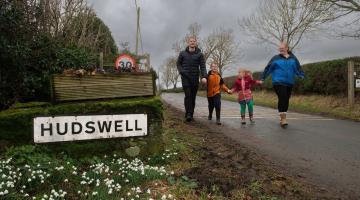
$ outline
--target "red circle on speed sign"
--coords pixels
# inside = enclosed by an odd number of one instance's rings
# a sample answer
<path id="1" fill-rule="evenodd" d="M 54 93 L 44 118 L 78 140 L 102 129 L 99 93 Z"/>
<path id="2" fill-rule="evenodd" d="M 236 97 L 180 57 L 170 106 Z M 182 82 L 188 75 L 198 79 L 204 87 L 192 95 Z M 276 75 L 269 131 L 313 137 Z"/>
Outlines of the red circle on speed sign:
<path id="1" fill-rule="evenodd" d="M 127 72 L 136 71 L 136 63 L 135 59 L 131 56 L 127 54 L 121 54 L 117 59 L 115 63 L 115 68 L 116 70 L 120 70 L 122 72 Z"/>

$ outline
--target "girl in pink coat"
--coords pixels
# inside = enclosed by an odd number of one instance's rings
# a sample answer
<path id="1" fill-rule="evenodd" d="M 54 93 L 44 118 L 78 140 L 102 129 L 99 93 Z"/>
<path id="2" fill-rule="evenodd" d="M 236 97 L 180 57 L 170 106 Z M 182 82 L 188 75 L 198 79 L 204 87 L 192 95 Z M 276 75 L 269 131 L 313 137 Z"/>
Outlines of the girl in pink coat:
<path id="1" fill-rule="evenodd" d="M 254 105 L 251 88 L 255 85 L 258 84 L 262 84 L 262 81 L 256 80 L 253 79 L 252 74 L 249 70 L 241 69 L 240 69 L 238 73 L 238 77 L 234 84 L 232 88 L 232 92 L 237 92 L 238 94 L 238 101 L 240 105 L 241 123 L 242 125 L 246 124 L 245 118 L 246 106 L 248 107 L 249 117 L 250 123 L 253 124 L 255 123 L 253 116 L 253 105 Z"/>

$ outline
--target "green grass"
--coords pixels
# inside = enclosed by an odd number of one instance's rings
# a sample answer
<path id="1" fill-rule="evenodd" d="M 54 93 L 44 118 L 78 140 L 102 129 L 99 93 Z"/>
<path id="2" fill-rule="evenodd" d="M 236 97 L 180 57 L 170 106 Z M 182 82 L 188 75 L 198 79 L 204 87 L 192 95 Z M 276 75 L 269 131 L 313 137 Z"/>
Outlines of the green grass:
<path id="1" fill-rule="evenodd" d="M 329 96 L 321 95 L 298 95 L 294 94 L 291 96 L 289 110 L 297 112 L 316 114 L 339 118 L 344 119 L 348 119 L 358 121 L 360 121 L 360 104 L 359 102 L 352 107 L 348 106 L 346 97 L 342 97 L 327 95 Z M 273 108 L 277 108 L 277 98 L 274 92 L 262 90 L 263 91 L 253 91 L 254 104 L 256 105 L 269 107 Z M 230 95 L 222 93 L 222 98 L 226 100 L 233 101 L 237 102 L 237 94 Z M 205 92 L 199 92 L 199 95 L 205 96 Z"/>

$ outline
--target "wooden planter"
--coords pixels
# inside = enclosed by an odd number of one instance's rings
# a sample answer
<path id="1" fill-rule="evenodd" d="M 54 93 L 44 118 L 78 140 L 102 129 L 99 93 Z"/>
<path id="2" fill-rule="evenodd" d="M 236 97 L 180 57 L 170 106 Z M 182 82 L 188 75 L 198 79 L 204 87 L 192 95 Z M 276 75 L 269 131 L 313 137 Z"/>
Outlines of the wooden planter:
<path id="1" fill-rule="evenodd" d="M 53 75 L 51 82 L 51 90 L 52 102 L 73 101 L 80 100 L 108 99 L 113 98 L 134 97 L 141 96 L 155 96 L 155 81 L 151 73 L 123 73 L 121 74 L 103 74 L 79 76 L 73 75 Z"/>

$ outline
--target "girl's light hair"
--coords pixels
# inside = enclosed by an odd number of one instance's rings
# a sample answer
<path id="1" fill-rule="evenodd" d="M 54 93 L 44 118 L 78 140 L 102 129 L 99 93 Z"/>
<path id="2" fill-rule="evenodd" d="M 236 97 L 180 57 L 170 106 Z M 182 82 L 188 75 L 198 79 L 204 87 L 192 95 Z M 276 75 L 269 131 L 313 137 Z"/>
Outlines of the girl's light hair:
<path id="1" fill-rule="evenodd" d="M 252 78 L 253 78 L 252 73 L 250 70 L 242 68 L 239 68 L 238 72 L 240 73 L 244 73 L 244 75 L 248 75 Z"/>

